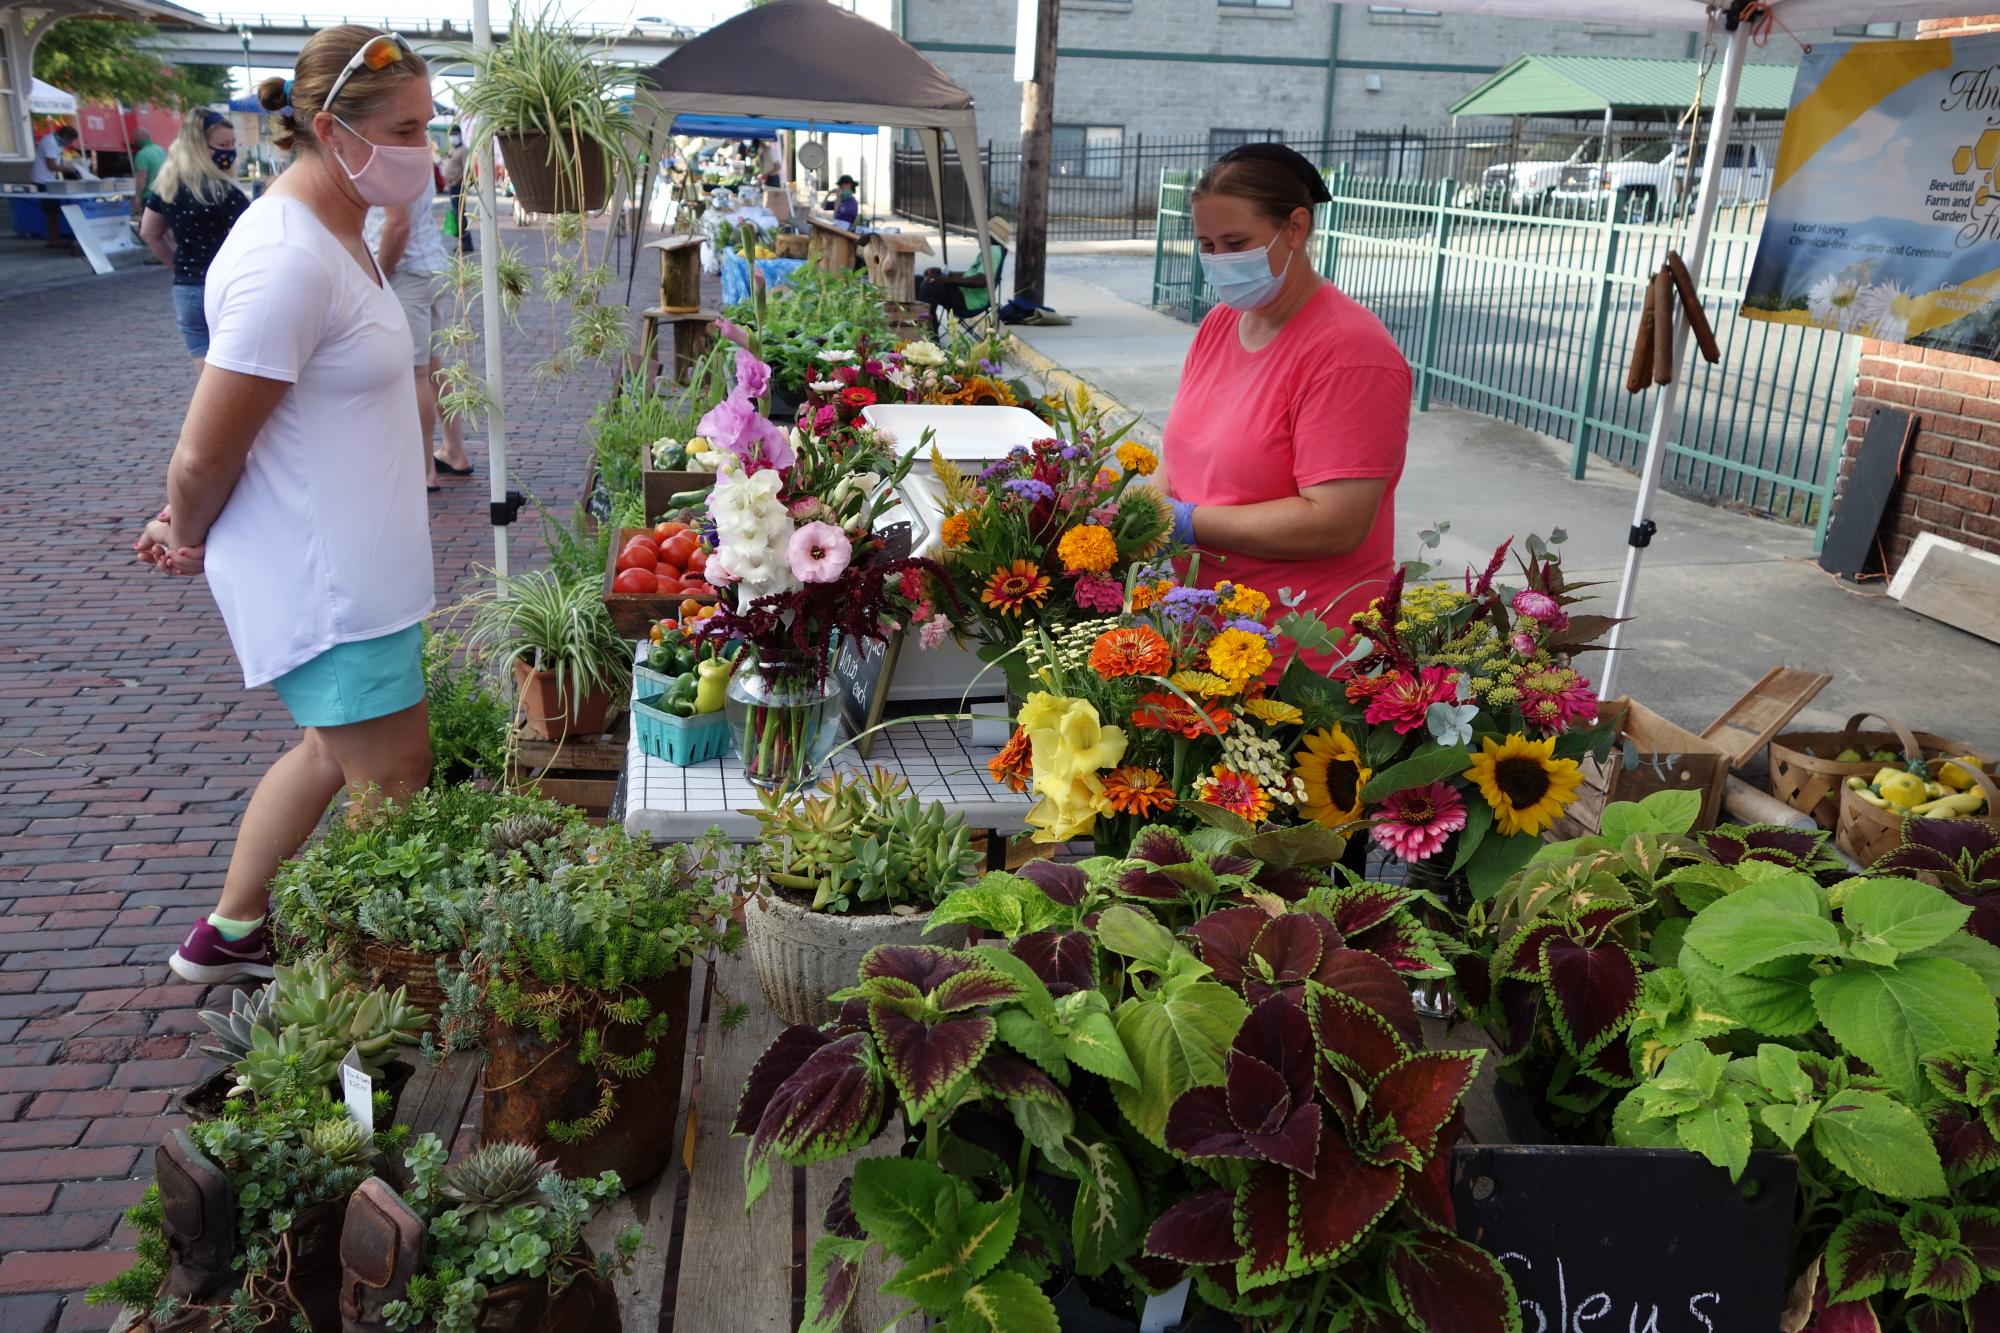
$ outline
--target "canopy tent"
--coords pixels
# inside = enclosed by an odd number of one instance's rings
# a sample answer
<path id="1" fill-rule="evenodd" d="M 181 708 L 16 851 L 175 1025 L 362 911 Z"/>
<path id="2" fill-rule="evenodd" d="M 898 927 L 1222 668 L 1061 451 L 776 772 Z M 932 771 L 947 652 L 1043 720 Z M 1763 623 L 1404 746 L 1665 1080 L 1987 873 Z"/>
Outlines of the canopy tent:
<path id="1" fill-rule="evenodd" d="M 814 133 L 836 133 L 874 136 L 880 131 L 876 125 L 788 118 L 684 114 L 675 117 L 670 132 L 678 135 L 724 139 L 770 139 L 787 130 Z"/>
<path id="2" fill-rule="evenodd" d="M 1714 103 L 1713 81 L 1704 84 L 1700 61 L 1636 57 L 1581 55 L 1529 55 L 1515 61 L 1450 108 L 1450 115 L 1479 117 L 1594 116 L 1606 113 L 1683 112 L 1701 91 L 1705 106 Z M 1784 115 L 1789 108 L 1797 70 L 1793 65 L 1751 64 L 1745 66 L 1737 104 L 1740 112 Z"/>
<path id="3" fill-rule="evenodd" d="M 78 102 L 73 95 L 37 78 L 33 80 L 28 100 L 28 108 L 32 115 L 55 116 L 74 116 L 78 109 Z"/>
<path id="4" fill-rule="evenodd" d="M 1748 66 L 1746 57 L 1753 36 L 1765 16 L 1795 31 L 1854 24 L 1969 16 L 1993 12 L 1996 0 L 1425 0 L 1426 8 L 1499 17 L 1532 18 L 1554 23 L 1610 22 L 1721 34 L 1723 55 L 1707 137 L 1697 197 L 1679 252 L 1697 278 L 1703 273 L 1706 250 L 1719 198 L 1723 164 Z M 1620 620 L 1610 632 L 1608 659 L 1598 686 L 1602 697 L 1612 697 L 1643 554 L 1657 528 L 1650 514 L 1658 490 L 1661 465 L 1678 406 L 1679 380 L 1658 388 L 1615 613 Z M 1689 328 L 1684 314 L 1677 313 L 1671 332 L 1675 367 L 1685 367 Z"/>

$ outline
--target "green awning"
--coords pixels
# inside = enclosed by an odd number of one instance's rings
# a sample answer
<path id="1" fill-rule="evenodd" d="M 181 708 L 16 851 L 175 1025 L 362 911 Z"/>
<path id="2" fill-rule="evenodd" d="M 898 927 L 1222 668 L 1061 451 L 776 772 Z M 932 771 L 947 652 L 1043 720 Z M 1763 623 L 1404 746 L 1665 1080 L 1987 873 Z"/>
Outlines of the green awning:
<path id="1" fill-rule="evenodd" d="M 1533 116 L 1602 115 L 1608 108 L 1616 114 L 1683 111 L 1692 103 L 1701 80 L 1698 61 L 1633 57 L 1549 54 L 1527 56 L 1517 60 L 1450 108 L 1452 116 Z M 1783 115 L 1790 107 L 1796 66 L 1746 63 L 1737 99 L 1741 113 Z M 1702 91 L 1704 104 L 1712 104 L 1720 81 L 1719 70 L 1711 68 Z"/>

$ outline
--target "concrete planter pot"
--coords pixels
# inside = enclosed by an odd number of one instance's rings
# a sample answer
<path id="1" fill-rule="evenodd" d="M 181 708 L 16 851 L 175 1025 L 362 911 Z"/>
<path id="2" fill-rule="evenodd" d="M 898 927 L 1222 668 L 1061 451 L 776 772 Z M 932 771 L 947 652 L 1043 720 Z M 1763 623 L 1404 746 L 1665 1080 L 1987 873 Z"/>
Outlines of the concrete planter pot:
<path id="1" fill-rule="evenodd" d="M 764 996 L 771 1010 L 786 1022 L 816 1026 L 834 1017 L 838 1007 L 825 1001 L 827 996 L 856 983 L 859 963 L 869 950 L 880 944 L 965 947 L 968 937 L 965 927 L 952 926 L 926 936 L 929 912 L 913 915 L 847 915 L 813 912 L 770 890 L 744 903 L 745 941 Z"/>

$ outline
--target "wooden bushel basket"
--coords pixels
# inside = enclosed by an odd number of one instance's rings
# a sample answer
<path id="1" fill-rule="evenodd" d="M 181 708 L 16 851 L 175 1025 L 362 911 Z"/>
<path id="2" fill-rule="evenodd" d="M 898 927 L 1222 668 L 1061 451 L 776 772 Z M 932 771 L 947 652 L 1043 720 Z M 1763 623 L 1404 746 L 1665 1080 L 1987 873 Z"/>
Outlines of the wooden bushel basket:
<path id="1" fill-rule="evenodd" d="M 1865 755 L 1888 749 L 1898 750 L 1907 761 L 1969 753 L 1967 746 L 1929 732 L 1913 732 L 1897 720 L 1870 713 L 1855 713 L 1838 732 L 1789 732 L 1772 739 L 1769 749 L 1771 794 L 1812 819 L 1822 828 L 1832 832 L 1840 821 L 1843 784 L 1849 776 L 1871 776 L 1884 765 L 1879 761 L 1842 762 L 1832 757 L 1850 749 Z M 1861 723 L 1870 720 L 1887 725 L 1888 731 L 1861 731 Z"/>
<path id="2" fill-rule="evenodd" d="M 1728 759 L 1721 747 L 1673 723 L 1642 705 L 1624 698 L 1601 701 L 1601 716 L 1616 720 L 1617 738 L 1606 764 L 1600 765 L 1587 756 L 1581 761 L 1582 779 L 1576 799 L 1552 825 L 1551 839 L 1564 839 L 1597 834 L 1603 806 L 1615 801 L 1637 801 L 1658 790 L 1691 790 L 1701 794 L 1702 806 L 1695 828 L 1713 828 L 1719 813 L 1724 782 L 1728 773 Z M 1629 768 L 1625 760 L 1628 753 L 1634 757 Z"/>
<path id="3" fill-rule="evenodd" d="M 1902 842 L 1906 816 L 1899 811 L 1882 809 L 1861 799 L 1857 793 L 1842 786 L 1835 838 L 1837 847 L 1865 868 L 1874 864 Z M 1963 765 L 1973 773 L 1976 785 L 1985 793 L 1986 805 L 1983 814 L 1957 817 L 1977 820 L 2000 826 L 2000 790 L 1986 772 Z"/>

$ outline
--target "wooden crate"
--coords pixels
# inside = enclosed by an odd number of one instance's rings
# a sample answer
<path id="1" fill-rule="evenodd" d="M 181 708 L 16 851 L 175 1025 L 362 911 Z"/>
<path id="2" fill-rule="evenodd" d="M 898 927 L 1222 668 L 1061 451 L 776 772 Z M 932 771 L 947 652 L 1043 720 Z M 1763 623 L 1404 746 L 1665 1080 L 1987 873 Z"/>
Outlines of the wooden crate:
<path id="1" fill-rule="evenodd" d="M 643 535 L 650 536 L 650 529 L 620 528 L 608 548 L 601 595 L 614 626 L 626 639 L 635 641 L 648 638 L 654 625 L 661 619 L 678 616 L 681 604 L 686 598 L 681 594 L 638 594 L 618 593 L 613 590 L 619 552 L 632 538 Z M 712 595 L 693 599 L 705 603 L 713 603 L 718 599 Z"/>
<path id="2" fill-rule="evenodd" d="M 1604 766 L 1587 757 L 1582 762 L 1583 777 L 1578 796 L 1550 830 L 1550 839 L 1568 839 L 1597 833 L 1603 806 L 1613 801 L 1637 801 L 1659 790 L 1692 790 L 1701 793 L 1703 803 L 1697 829 L 1712 827 L 1717 820 L 1729 767 L 1729 754 L 1720 746 L 1665 719 L 1643 705 L 1623 698 L 1603 701 L 1603 715 L 1617 719 L 1617 740 Z"/>
<path id="3" fill-rule="evenodd" d="M 695 490 L 712 489 L 715 479 L 714 473 L 679 470 L 656 470 L 649 467 L 642 472 L 643 503 L 647 522 L 657 524 L 668 517 L 669 504 L 673 496 Z"/>
<path id="4" fill-rule="evenodd" d="M 535 789 L 546 798 L 580 808 L 593 818 L 602 819 L 607 815 L 625 759 L 630 722 L 628 717 L 620 719 L 613 729 L 596 737 L 570 738 L 559 743 L 529 737 L 517 730 L 508 776 L 509 786 Z"/>

